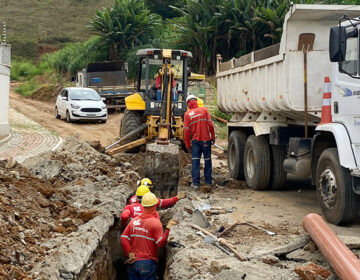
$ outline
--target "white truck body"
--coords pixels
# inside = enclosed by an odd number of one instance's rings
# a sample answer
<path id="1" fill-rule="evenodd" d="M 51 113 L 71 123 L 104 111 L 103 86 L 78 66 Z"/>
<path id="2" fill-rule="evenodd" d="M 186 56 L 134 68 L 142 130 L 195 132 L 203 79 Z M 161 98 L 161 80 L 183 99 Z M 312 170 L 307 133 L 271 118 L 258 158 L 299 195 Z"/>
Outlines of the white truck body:
<path id="1" fill-rule="evenodd" d="M 303 123 L 304 117 L 304 90 L 303 67 L 303 52 L 298 50 L 298 38 L 301 33 L 315 33 L 314 50 L 308 53 L 308 101 L 309 121 L 316 122 L 320 121 L 321 114 L 324 80 L 324 76 L 331 76 L 333 66 L 329 60 L 329 37 L 330 27 L 337 25 L 340 17 L 345 14 L 352 16 L 360 14 L 360 6 L 342 6 L 326 5 L 293 5 L 285 18 L 283 32 L 279 50 L 279 54 L 259 61 L 255 61 L 257 52 L 249 54 L 250 63 L 237 67 L 244 58 L 234 59 L 218 66 L 217 79 L 218 107 L 225 112 L 235 113 L 230 125 L 236 125 L 236 122 L 249 121 L 247 113 L 256 114 L 251 119 L 258 118 L 262 112 L 271 112 L 277 120 L 284 124 L 291 123 Z M 269 133 L 269 126 L 267 128 L 254 131 L 257 135 Z M 258 122 L 264 121 L 261 117 Z M 277 121 L 272 119 L 273 123 Z"/>
<path id="2" fill-rule="evenodd" d="M 245 179 L 250 188 L 257 189 L 264 189 L 284 184 L 288 173 L 305 178 L 311 176 L 313 184 L 317 185 L 317 193 L 321 207 L 327 220 L 336 224 L 350 223 L 360 212 L 360 17 L 360 6 L 324 5 L 292 5 L 284 20 L 281 43 L 223 63 L 218 58 L 217 71 L 217 89 L 219 110 L 233 114 L 228 126 L 229 141 L 228 158 L 230 176 L 237 179 Z M 306 35 L 314 36 L 313 47 L 305 54 L 301 48 L 300 37 Z M 323 105 L 331 106 L 331 120 L 320 124 Z M 325 77 L 331 77 L 331 99 L 323 99 Z"/>

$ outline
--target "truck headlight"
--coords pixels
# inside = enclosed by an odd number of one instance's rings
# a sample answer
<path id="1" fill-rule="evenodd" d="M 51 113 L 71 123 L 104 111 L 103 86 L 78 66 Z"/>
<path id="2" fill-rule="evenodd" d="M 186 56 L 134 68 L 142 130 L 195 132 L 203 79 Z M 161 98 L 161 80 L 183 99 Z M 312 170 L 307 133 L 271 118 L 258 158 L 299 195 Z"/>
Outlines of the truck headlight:
<path id="1" fill-rule="evenodd" d="M 107 107 L 108 106 L 104 105 L 100 108 L 102 109 L 106 109 Z"/>
<path id="2" fill-rule="evenodd" d="M 71 108 L 75 109 L 79 109 L 81 107 L 79 105 L 73 104 L 71 102 L 70 106 L 71 104 Z"/>

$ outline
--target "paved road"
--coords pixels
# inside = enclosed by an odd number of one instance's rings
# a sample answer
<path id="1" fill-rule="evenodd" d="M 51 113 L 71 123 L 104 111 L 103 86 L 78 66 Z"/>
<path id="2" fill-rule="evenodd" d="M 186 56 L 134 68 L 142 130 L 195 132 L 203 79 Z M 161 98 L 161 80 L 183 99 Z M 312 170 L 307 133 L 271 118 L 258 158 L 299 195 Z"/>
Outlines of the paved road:
<path id="1" fill-rule="evenodd" d="M 9 110 L 10 136 L 0 141 L 0 159 L 6 159 L 10 157 L 14 158 L 17 162 L 22 162 L 28 158 L 42 153 L 47 151 L 56 149 L 61 143 L 62 139 L 61 137 L 30 119 L 24 115 L 11 108 Z"/>

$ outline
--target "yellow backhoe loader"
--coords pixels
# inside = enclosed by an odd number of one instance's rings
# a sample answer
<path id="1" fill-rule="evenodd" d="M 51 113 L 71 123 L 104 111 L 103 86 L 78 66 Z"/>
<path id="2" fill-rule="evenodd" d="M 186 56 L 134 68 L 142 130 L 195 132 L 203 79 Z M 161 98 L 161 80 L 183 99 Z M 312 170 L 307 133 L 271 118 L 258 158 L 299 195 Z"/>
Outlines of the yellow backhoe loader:
<path id="1" fill-rule="evenodd" d="M 150 177 L 157 189 L 163 197 L 170 196 L 177 192 L 177 187 L 179 179 L 179 146 L 183 145 L 183 126 L 184 114 L 187 109 L 186 102 L 189 72 L 188 67 L 188 59 L 192 57 L 191 52 L 181 50 L 159 49 L 143 49 L 136 52 L 139 59 L 139 71 L 137 85 L 137 92 L 125 98 L 126 108 L 120 126 L 120 140 L 107 148 L 109 155 L 127 151 L 138 152 L 141 146 L 147 144 L 143 169 L 144 176 Z M 203 101 L 198 99 L 199 106 L 203 106 Z"/>

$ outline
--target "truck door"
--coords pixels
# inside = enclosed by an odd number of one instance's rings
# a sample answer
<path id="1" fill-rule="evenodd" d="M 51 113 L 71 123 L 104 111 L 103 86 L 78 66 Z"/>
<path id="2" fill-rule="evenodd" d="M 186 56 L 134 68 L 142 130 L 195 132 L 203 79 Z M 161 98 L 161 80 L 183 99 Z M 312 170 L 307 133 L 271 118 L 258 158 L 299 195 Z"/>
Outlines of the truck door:
<path id="1" fill-rule="evenodd" d="M 338 64 L 334 64 L 332 98 L 332 110 L 333 122 L 342 123 L 346 128 L 351 140 L 354 152 L 360 156 L 360 109 L 360 84 L 359 51 L 359 32 L 353 32 L 354 36 L 346 38 L 346 50 L 345 61 L 341 62 Z M 360 163 L 358 157 L 357 163 L 358 167 Z M 356 26 L 354 30 L 358 30 Z"/>

